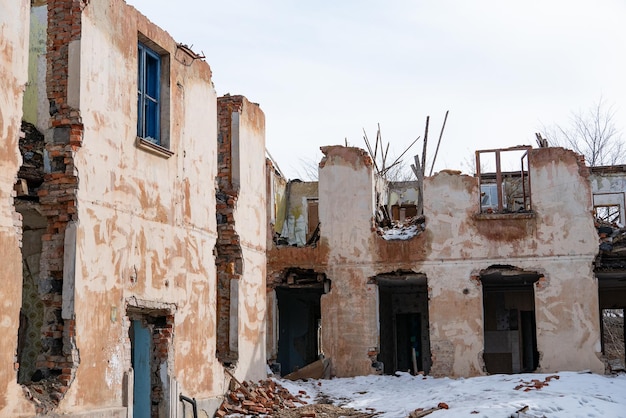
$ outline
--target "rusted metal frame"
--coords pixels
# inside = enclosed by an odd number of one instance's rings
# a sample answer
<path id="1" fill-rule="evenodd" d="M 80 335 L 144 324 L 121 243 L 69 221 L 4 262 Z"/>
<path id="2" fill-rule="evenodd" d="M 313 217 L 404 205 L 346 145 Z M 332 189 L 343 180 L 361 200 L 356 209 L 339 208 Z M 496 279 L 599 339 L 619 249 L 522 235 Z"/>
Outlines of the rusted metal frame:
<path id="1" fill-rule="evenodd" d="M 528 171 L 528 192 L 526 189 L 525 177 L 524 159 L 526 158 L 527 164 L 528 162 L 528 151 L 522 155 L 521 160 L 521 174 L 522 184 L 524 203 L 524 210 L 532 210 L 532 206 L 530 189 L 531 179 L 530 175 L 530 171 Z M 528 196 L 528 207 L 526 207 L 526 200 Z M 530 168 L 528 164 L 528 170 Z"/>
<path id="2" fill-rule="evenodd" d="M 520 146 L 516 146 L 505 148 L 489 149 L 485 149 L 477 151 L 483 153 L 487 152 L 506 151 L 527 151 L 532 148 L 532 146 L 526 145 L 518 145 Z"/>
<path id="3" fill-rule="evenodd" d="M 496 170 L 496 184 L 497 188 L 498 206 L 498 212 L 503 212 L 503 201 L 502 184 L 501 161 L 500 154 L 500 150 L 495 150 Z"/>

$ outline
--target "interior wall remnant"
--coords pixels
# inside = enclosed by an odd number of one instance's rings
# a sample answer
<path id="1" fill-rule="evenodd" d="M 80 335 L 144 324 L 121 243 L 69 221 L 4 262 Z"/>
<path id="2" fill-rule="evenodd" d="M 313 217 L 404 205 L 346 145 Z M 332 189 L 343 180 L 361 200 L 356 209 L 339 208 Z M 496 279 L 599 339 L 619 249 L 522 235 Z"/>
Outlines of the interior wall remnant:
<path id="1" fill-rule="evenodd" d="M 39 277 L 42 247 L 42 239 L 48 225 L 46 217 L 42 215 L 42 209 L 38 202 L 38 191 L 44 180 L 44 136 L 33 124 L 22 121 L 21 129 L 22 135 L 19 141 L 19 149 L 22 156 L 22 164 L 17 174 L 18 178 L 15 189 L 17 195 L 14 201 L 16 211 L 22 215 L 22 300 L 18 333 L 17 359 L 18 365 L 18 384 L 28 384 L 43 379 L 42 372 L 37 370 L 37 359 L 43 350 L 41 329 L 44 325 L 44 303 L 39 293 Z"/>
<path id="2" fill-rule="evenodd" d="M 541 277 L 535 272 L 526 272 L 506 266 L 484 270 L 481 275 L 481 280 L 483 288 L 484 324 L 484 351 L 483 356 L 487 373 L 493 374 L 500 373 L 515 373 L 535 371 L 539 365 L 539 356 L 537 348 L 537 339 L 534 297 L 534 284 Z"/>
<path id="3" fill-rule="evenodd" d="M 39 288 L 38 284 L 42 242 L 42 238 L 47 226 L 47 220 L 39 212 L 38 204 L 27 201 L 17 201 L 17 211 L 22 214 L 23 223 L 22 246 L 23 275 L 22 294 L 22 304 L 20 312 L 20 321 L 18 334 L 17 360 L 19 365 L 17 382 L 21 384 L 27 384 L 41 379 L 41 372 L 37 372 L 37 359 L 43 350 L 41 330 L 44 324 L 44 305 L 39 294 Z"/>
<path id="4" fill-rule="evenodd" d="M 428 305 L 428 289 L 425 276 L 417 276 L 413 275 L 406 277 L 399 276 L 391 278 L 384 276 L 378 276 L 377 280 L 379 293 L 380 351 L 378 358 L 383 364 L 384 374 L 393 374 L 397 371 L 428 374 L 431 364 Z"/>

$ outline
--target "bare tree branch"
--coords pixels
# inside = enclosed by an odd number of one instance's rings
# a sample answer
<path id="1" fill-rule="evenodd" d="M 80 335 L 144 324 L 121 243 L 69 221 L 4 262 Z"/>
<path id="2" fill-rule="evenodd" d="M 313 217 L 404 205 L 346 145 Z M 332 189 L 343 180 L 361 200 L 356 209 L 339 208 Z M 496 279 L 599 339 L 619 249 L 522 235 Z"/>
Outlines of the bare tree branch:
<path id="1" fill-rule="evenodd" d="M 564 126 L 556 124 L 552 126 L 544 127 L 546 139 L 553 145 L 569 148 L 584 156 L 587 164 L 591 166 L 613 165 L 626 163 L 625 147 L 621 131 L 616 126 L 614 121 L 616 112 L 613 105 L 607 105 L 602 97 L 588 111 L 571 112 L 569 125 Z"/>

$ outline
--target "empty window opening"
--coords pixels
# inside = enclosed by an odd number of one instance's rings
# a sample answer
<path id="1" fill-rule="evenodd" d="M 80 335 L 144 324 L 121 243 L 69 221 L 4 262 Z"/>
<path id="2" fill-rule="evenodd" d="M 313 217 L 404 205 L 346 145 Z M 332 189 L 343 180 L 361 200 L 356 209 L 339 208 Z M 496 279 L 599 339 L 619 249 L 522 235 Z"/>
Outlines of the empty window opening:
<path id="1" fill-rule="evenodd" d="M 324 274 L 316 273 L 310 270 L 290 270 L 285 277 L 285 281 L 275 288 L 278 307 L 278 346 L 277 361 L 280 366 L 280 373 L 284 376 L 320 359 L 323 355 L 321 341 L 321 297 L 324 292 L 324 285 L 329 286 Z"/>
<path id="2" fill-rule="evenodd" d="M 428 304 L 428 293 L 426 276 L 419 274 L 412 273 L 404 275 L 394 274 L 377 276 L 375 281 L 378 285 L 379 301 L 380 351 L 377 359 L 383 363 L 383 370 L 385 374 L 393 374 L 397 371 L 410 372 L 414 374 L 421 372 L 428 374 L 432 363 L 430 351 Z"/>
<path id="3" fill-rule="evenodd" d="M 601 313 L 602 351 L 607 367 L 607 371 L 614 373 L 626 371 L 625 331 L 624 314 L 626 310 L 626 271 L 601 272 L 595 272 L 598 278 L 599 298 Z"/>
<path id="4" fill-rule="evenodd" d="M 146 418 L 167 416 L 169 408 L 169 396 L 168 391 L 169 387 L 168 366 L 169 353 L 172 342 L 173 328 L 173 316 L 161 311 L 154 311 L 142 313 L 139 309 L 129 309 L 128 317 L 130 321 L 129 329 L 131 366 L 133 370 L 133 416 L 137 418 Z"/>
<path id="5" fill-rule="evenodd" d="M 484 328 L 484 352 L 483 356 L 487 374 L 532 372 L 537 369 L 539 360 L 537 345 L 534 294 L 534 284 L 540 277 L 539 273 L 524 271 L 508 266 L 493 266 L 483 271 L 480 276 L 483 288 Z"/>
<path id="6" fill-rule="evenodd" d="M 480 189 L 480 213 L 500 213 L 527 212 L 532 210 L 530 189 L 531 184 L 528 166 L 528 151 L 531 146 L 521 146 L 504 149 L 484 150 L 476 151 L 476 175 L 479 179 Z M 520 167 L 518 171 L 515 167 Z"/>

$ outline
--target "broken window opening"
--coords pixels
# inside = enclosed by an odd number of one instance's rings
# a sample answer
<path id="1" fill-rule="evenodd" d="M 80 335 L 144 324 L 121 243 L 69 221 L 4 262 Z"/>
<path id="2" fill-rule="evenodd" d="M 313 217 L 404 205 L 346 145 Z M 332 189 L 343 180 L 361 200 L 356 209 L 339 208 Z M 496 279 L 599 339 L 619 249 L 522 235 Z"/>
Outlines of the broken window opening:
<path id="1" fill-rule="evenodd" d="M 393 375 L 396 371 L 409 372 L 413 374 L 423 373 L 428 375 L 432 362 L 430 348 L 427 279 L 425 275 L 411 272 L 399 272 L 377 276 L 374 280 L 378 284 L 379 299 L 379 307 L 380 351 L 378 355 L 378 359 L 384 373 Z"/>
<path id="2" fill-rule="evenodd" d="M 597 220 L 601 222 L 607 223 L 613 225 L 623 225 L 623 221 L 621 219 L 621 209 L 620 205 L 595 205 L 594 208 L 594 215 Z"/>
<path id="3" fill-rule="evenodd" d="M 480 193 L 479 202 L 480 213 L 515 213 L 532 212 L 530 172 L 528 166 L 528 151 L 532 148 L 528 146 L 519 146 L 503 149 L 482 150 L 476 151 L 476 175 L 479 180 Z M 511 166 L 515 164 L 515 160 L 518 156 L 521 167 L 519 171 L 502 171 L 503 161 L 503 153 L 505 158 L 504 164 Z M 483 154 L 492 157 L 487 159 Z M 487 170 L 495 170 L 492 172 L 484 172 Z"/>
<path id="4" fill-rule="evenodd" d="M 479 273 L 483 289 L 484 348 L 483 355 L 486 372 L 490 374 L 504 373 L 509 374 L 535 371 L 539 364 L 539 356 L 537 345 L 534 292 L 534 285 L 541 277 L 537 272 L 526 271 L 509 266 L 493 266 Z"/>
<path id="5" fill-rule="evenodd" d="M 389 183 L 387 188 L 384 192 L 388 197 L 382 202 L 381 193 L 376 194 L 377 209 L 374 217 L 377 234 L 386 240 L 408 240 L 420 234 L 426 228 L 424 215 L 418 203 L 421 198 L 418 182 L 411 181 Z"/>
<path id="6" fill-rule="evenodd" d="M 325 274 L 303 269 L 289 269 L 285 274 L 283 282 L 275 287 L 278 309 L 278 346 L 277 361 L 278 365 L 274 365 L 283 377 L 322 358 L 323 354 L 321 339 L 321 296 L 329 291 L 330 283 L 326 278 Z"/>
<path id="7" fill-rule="evenodd" d="M 129 322 L 130 356 L 133 373 L 133 417 L 154 417 L 167 416 L 169 408 L 169 372 L 170 350 L 172 343 L 174 316 L 167 310 L 155 310 L 138 308 L 129 306 L 127 313 Z"/>
<path id="8" fill-rule="evenodd" d="M 285 213 L 280 233 L 276 232 L 273 237 L 274 244 L 279 247 L 283 246 L 304 247 L 316 247 L 320 237 L 321 224 L 319 214 L 318 182 L 304 182 L 298 179 L 287 181 L 284 198 L 281 204 L 283 208 L 276 211 Z"/>

